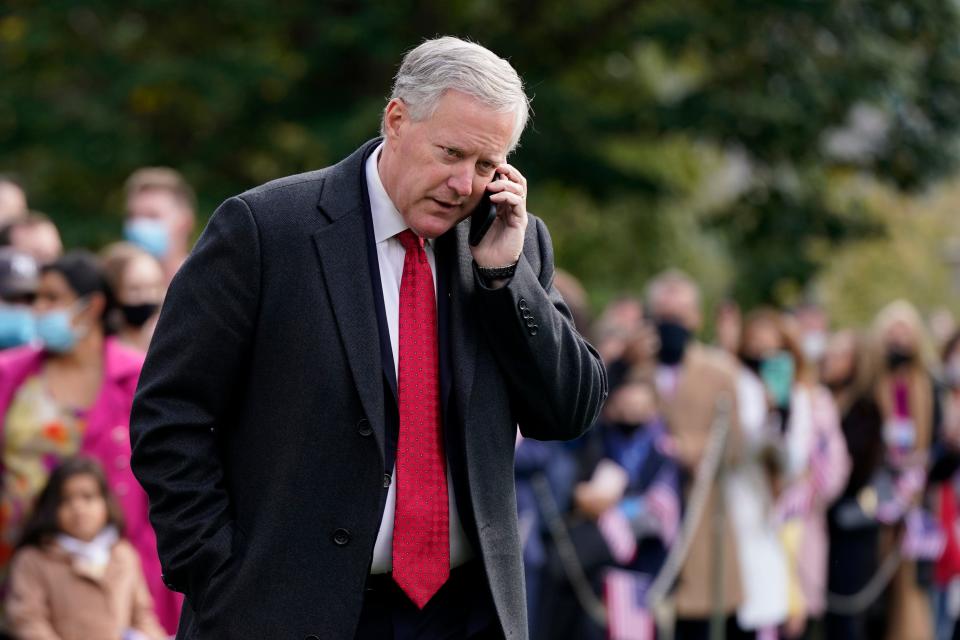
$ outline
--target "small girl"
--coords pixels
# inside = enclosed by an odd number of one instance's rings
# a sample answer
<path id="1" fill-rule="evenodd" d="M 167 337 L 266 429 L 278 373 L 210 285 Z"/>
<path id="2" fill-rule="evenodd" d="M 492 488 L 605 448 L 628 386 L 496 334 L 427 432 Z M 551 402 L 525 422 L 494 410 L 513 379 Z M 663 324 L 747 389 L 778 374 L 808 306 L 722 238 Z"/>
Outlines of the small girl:
<path id="1" fill-rule="evenodd" d="M 94 460 L 79 457 L 66 460 L 55 470 L 41 493 L 27 522 L 12 564 L 10 590 L 7 599 L 8 620 L 15 637 L 25 640 L 160 640 L 168 637 L 158 622 L 137 554 L 130 544 L 121 538 L 122 520 L 119 509 L 109 492 L 103 471 Z"/>

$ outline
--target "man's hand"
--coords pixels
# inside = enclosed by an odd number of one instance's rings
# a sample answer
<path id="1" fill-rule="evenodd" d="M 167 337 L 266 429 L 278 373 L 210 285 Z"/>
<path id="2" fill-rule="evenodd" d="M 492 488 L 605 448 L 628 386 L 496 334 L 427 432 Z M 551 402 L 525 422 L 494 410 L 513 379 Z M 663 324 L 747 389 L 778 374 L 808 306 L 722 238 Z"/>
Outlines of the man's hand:
<path id="1" fill-rule="evenodd" d="M 479 245 L 471 248 L 474 260 L 480 268 L 495 268 L 508 266 L 517 262 L 522 251 L 526 227 L 528 220 L 526 207 L 527 181 L 521 173 L 509 164 L 501 164 L 495 171 L 501 175 L 501 180 L 495 180 L 488 185 L 487 190 L 491 192 L 490 201 L 497 205 L 497 217 Z"/>

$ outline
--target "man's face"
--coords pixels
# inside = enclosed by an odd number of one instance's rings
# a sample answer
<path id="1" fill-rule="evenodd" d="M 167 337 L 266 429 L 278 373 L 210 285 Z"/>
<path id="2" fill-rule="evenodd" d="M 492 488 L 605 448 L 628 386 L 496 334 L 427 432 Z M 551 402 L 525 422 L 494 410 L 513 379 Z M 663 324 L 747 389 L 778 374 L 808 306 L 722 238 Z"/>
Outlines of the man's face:
<path id="1" fill-rule="evenodd" d="M 25 195 L 22 189 L 15 184 L 8 182 L 0 182 L 0 225 L 9 223 L 27 214 L 27 203 Z"/>
<path id="2" fill-rule="evenodd" d="M 63 254 L 63 244 L 56 226 L 48 222 L 37 223 L 15 227 L 11 232 L 11 245 L 17 249 L 34 257 L 38 264 L 50 264 Z"/>
<path id="3" fill-rule="evenodd" d="M 496 167 L 505 161 L 515 125 L 514 114 L 493 111 L 474 98 L 456 91 L 448 91 L 440 100 L 433 116 L 419 122 L 412 120 L 406 105 L 400 100 L 393 100 L 387 107 L 385 148 L 381 155 L 380 174 L 388 194 L 410 228 L 424 238 L 437 238 L 469 215 L 479 202 L 487 184 L 493 179 Z"/>
<path id="4" fill-rule="evenodd" d="M 190 232 L 190 215 L 183 205 L 171 192 L 164 189 L 153 188 L 140 191 L 131 196 L 127 202 L 127 220 L 145 219 L 159 221 L 163 223 L 169 231 L 172 238 L 186 242 Z"/>
<path id="5" fill-rule="evenodd" d="M 674 322 L 695 333 L 699 328 L 701 320 L 698 296 L 697 292 L 690 286 L 678 283 L 672 283 L 663 286 L 657 293 L 655 299 L 651 301 L 652 305 L 651 311 L 654 320 L 659 322 L 666 321 Z"/>

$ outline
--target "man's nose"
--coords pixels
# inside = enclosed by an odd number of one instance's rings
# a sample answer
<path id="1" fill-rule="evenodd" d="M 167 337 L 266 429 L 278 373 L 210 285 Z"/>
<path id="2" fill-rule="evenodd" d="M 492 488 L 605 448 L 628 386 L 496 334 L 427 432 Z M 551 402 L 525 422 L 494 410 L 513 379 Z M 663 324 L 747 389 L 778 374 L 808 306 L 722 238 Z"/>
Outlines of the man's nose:
<path id="1" fill-rule="evenodd" d="M 448 180 L 448 186 L 459 196 L 463 198 L 467 198 L 472 194 L 473 180 L 474 176 L 472 171 L 468 169 L 463 169 L 452 174 Z"/>

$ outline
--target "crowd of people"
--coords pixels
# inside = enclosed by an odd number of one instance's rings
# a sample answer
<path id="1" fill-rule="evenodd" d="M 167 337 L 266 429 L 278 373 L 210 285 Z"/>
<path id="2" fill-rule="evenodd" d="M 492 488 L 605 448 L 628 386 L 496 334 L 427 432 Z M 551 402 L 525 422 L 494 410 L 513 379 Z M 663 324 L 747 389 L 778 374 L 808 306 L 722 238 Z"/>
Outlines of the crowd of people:
<path id="1" fill-rule="evenodd" d="M 960 638 L 960 526 L 957 488 L 960 459 L 960 331 L 938 324 L 936 339 L 918 311 L 906 301 L 894 301 L 879 311 L 870 327 L 831 330 L 828 311 L 810 303 L 786 312 L 765 307 L 742 312 L 734 302 L 722 304 L 711 327 L 704 326 L 698 283 L 679 271 L 667 271 L 650 281 L 644 296 L 617 298 L 591 323 L 582 290 L 572 278 L 557 279 L 567 301 L 574 306 L 607 365 L 611 392 L 599 423 L 588 436 L 572 443 L 518 442 L 517 487 L 532 638 L 714 638 L 794 638 L 922 640 Z M 716 336 L 712 346 L 696 340 L 703 333 Z"/>
<path id="2" fill-rule="evenodd" d="M 13 177 L 0 177 L 0 413 L 3 421 L 0 457 L 0 584 L 2 603 L 0 633 L 23 639 L 120 638 L 135 640 L 167 638 L 176 631 L 182 596 L 167 589 L 162 578 L 154 533 L 148 519 L 148 499 L 131 472 L 129 424 L 131 405 L 145 355 L 169 281 L 185 259 L 191 246 L 195 214 L 195 195 L 177 171 L 147 167 L 134 173 L 126 183 L 126 219 L 116 236 L 125 238 L 94 253 L 84 249 L 65 251 L 56 225 L 48 216 L 29 210 L 25 191 Z"/>
<path id="3" fill-rule="evenodd" d="M 516 483 L 531 638 L 706 638 L 719 628 L 727 638 L 796 638 L 922 640 L 960 638 L 960 331 L 932 335 L 920 314 L 906 301 L 891 302 L 868 328 L 831 330 L 828 312 L 811 304 L 788 312 L 764 307 L 743 312 L 733 303 L 723 304 L 707 327 L 698 284 L 680 271 L 668 271 L 651 280 L 643 296 L 618 298 L 593 321 L 582 286 L 562 272 L 554 282 L 606 363 L 611 392 L 599 422 L 589 434 L 569 444 L 517 438 Z M 3 632 L 19 638 L 87 638 L 93 629 L 104 637 L 163 638 L 175 633 L 182 597 L 164 586 L 144 493 L 130 471 L 129 415 L 137 380 L 167 286 L 189 253 L 195 229 L 195 195 L 182 177 L 171 169 L 145 168 L 127 181 L 123 240 L 94 252 L 65 249 L 54 221 L 28 208 L 25 192 L 12 177 L 0 177 L 0 408 L 3 426 L 0 459 L 0 576 Z M 697 339 L 699 335 L 715 335 L 713 346 Z"/>

